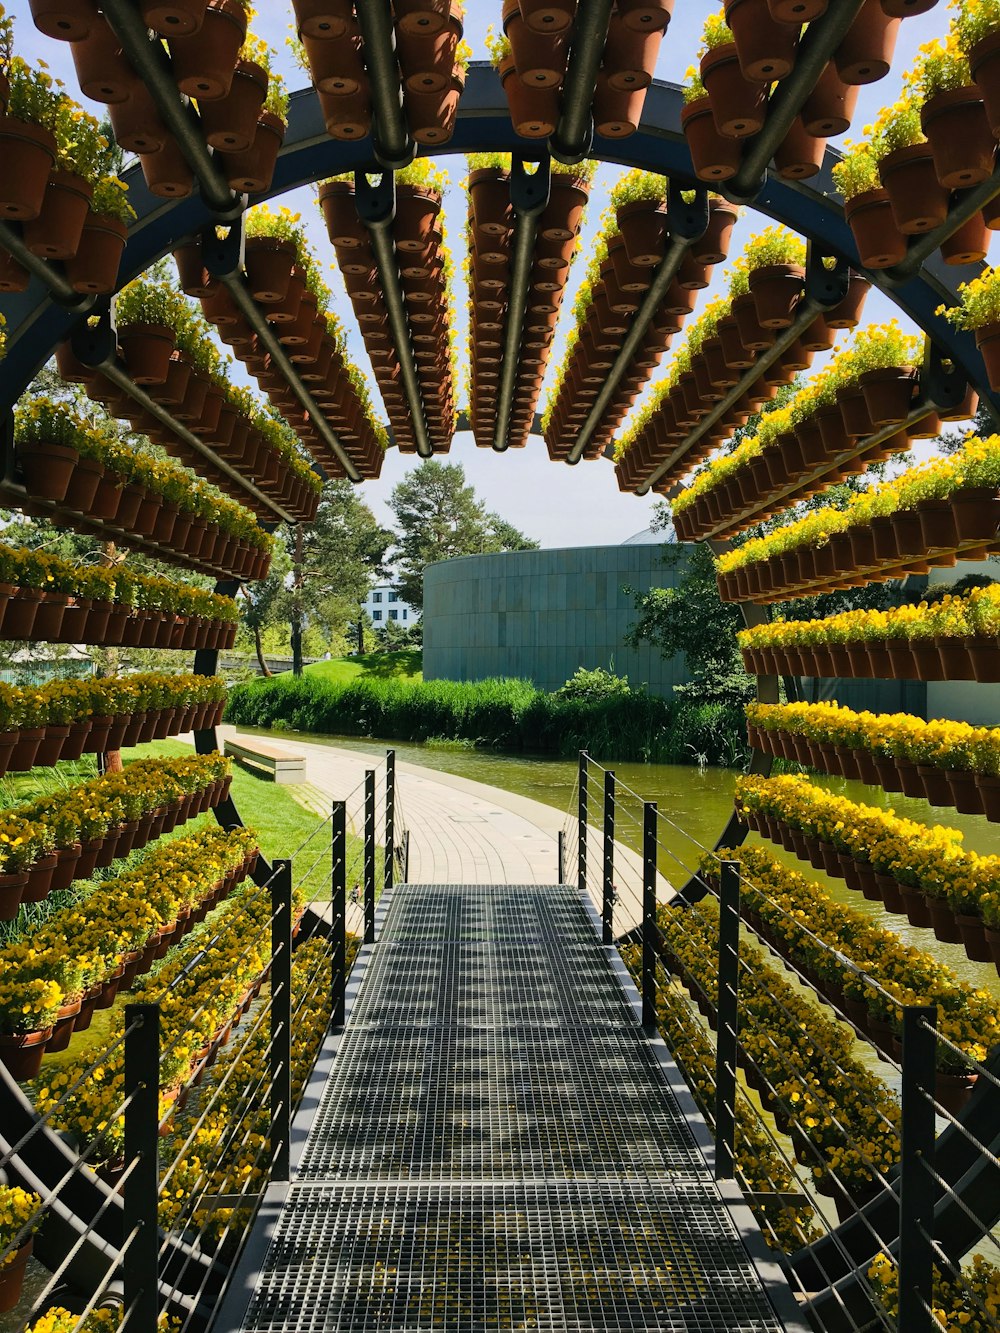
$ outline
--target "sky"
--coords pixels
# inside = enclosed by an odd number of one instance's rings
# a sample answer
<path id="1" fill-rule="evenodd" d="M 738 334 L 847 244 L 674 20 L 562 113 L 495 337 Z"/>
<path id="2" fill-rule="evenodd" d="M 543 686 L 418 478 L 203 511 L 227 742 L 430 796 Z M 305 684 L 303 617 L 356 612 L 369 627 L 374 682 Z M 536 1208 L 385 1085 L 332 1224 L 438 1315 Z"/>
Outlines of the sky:
<path id="1" fill-rule="evenodd" d="M 546 547 L 616 544 L 649 526 L 654 500 L 619 493 L 612 464 L 608 460 L 583 461 L 575 467 L 549 462 L 542 439 L 532 436 L 526 448 L 500 454 L 476 447 L 470 433 L 456 436 L 446 460 L 461 463 L 468 479 L 488 506 Z M 903 72 L 912 65 L 918 46 L 946 32 L 950 12 L 941 0 L 933 10 L 902 22 L 892 69 L 886 79 L 862 89 L 849 139 L 857 139 L 880 109 L 900 96 Z M 331 271 L 327 279 L 335 295 L 334 307 L 348 329 L 351 355 L 368 376 L 371 370 L 311 186 L 283 195 L 280 202 L 300 213 L 313 249 Z M 554 374 L 560 363 L 572 306 L 611 188 L 623 169 L 603 164 L 596 173 L 581 239 L 582 245 L 571 273 L 539 409 L 543 409 Z M 718 8 L 704 0 L 676 0 L 675 13 L 662 42 L 656 76 L 680 84 L 695 57 L 705 19 Z M 15 50 L 29 60 L 43 59 L 89 111 L 99 116 L 103 109 L 80 95 L 67 45 L 40 35 L 32 24 L 27 0 L 13 0 L 7 8 L 15 17 Z M 455 258 L 457 289 L 453 305 L 461 331 L 460 348 L 467 346 L 466 293 L 463 278 L 465 196 L 460 187 L 465 162 L 440 152 L 436 159 L 450 170 L 451 182 L 446 192 L 444 210 L 447 239 Z M 306 76 L 294 63 L 286 43 L 292 32 L 293 15 L 290 0 L 260 0 L 252 28 L 278 51 L 277 65 L 291 91 L 306 85 Z M 379 480 L 364 483 L 363 494 L 382 523 L 392 522 L 387 504 L 392 488 L 420 460 L 391 448 Z M 490 25 L 500 28 L 500 0 L 466 0 L 465 35 L 477 60 L 487 58 L 485 39 Z M 896 315 L 908 331 L 917 332 L 885 297 L 873 290 L 866 305 L 864 322 L 882 322 Z M 737 256 L 752 234 L 771 222 L 747 211 L 735 228 L 729 258 Z M 710 287 L 701 293 L 694 315 L 725 286 L 725 265 L 717 267 Z M 811 374 L 821 368 L 822 358 L 815 359 Z"/>

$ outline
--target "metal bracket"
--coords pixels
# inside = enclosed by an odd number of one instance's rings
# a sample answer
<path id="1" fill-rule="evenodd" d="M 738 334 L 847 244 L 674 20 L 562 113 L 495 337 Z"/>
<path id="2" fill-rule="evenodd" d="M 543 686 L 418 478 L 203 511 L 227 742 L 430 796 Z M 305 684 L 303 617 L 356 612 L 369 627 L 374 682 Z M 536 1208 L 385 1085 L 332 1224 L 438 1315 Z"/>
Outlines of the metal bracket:
<path id="1" fill-rule="evenodd" d="M 513 154 L 509 179 L 511 204 L 519 218 L 535 218 L 543 212 L 549 201 L 551 185 L 551 162 L 547 153 L 538 159 L 537 171 L 530 173 L 526 170 L 526 161 L 533 160 L 522 154 Z"/>
<path id="2" fill-rule="evenodd" d="M 245 215 L 241 214 L 232 223 L 224 235 L 220 236 L 217 228 L 213 226 L 205 228 L 201 233 L 202 261 L 206 270 L 212 277 L 223 280 L 243 272 L 244 268 L 245 242 Z"/>
<path id="3" fill-rule="evenodd" d="M 850 276 L 850 266 L 842 257 L 825 255 L 814 242 L 810 241 L 807 246 L 806 271 L 804 291 L 804 300 L 814 302 L 822 311 L 834 308 L 847 296 Z M 826 266 L 824 259 L 832 256 L 836 262 L 832 268 Z"/>
<path id="4" fill-rule="evenodd" d="M 371 230 L 384 230 L 390 227 L 395 218 L 396 204 L 395 175 L 393 171 L 388 170 L 379 172 L 375 180 L 367 171 L 358 169 L 355 173 L 355 203 L 360 220 Z"/>
<path id="5" fill-rule="evenodd" d="M 968 394 L 969 380 L 964 370 L 953 361 L 945 357 L 938 345 L 928 336 L 925 343 L 924 359 L 921 371 L 921 395 L 926 404 L 938 411 L 950 412 L 960 406 Z"/>
<path id="6" fill-rule="evenodd" d="M 83 364 L 93 369 L 99 369 L 115 361 L 117 353 L 116 322 L 114 316 L 114 302 L 109 302 L 95 320 L 82 321 L 73 331 L 70 341 L 73 354 Z"/>
<path id="7" fill-rule="evenodd" d="M 668 234 L 671 239 L 678 238 L 692 243 L 702 238 L 707 230 L 710 218 L 708 188 L 700 182 L 693 188 L 694 198 L 688 202 L 683 195 L 690 193 L 689 189 L 677 189 L 673 183 L 668 181 L 667 220 Z"/>

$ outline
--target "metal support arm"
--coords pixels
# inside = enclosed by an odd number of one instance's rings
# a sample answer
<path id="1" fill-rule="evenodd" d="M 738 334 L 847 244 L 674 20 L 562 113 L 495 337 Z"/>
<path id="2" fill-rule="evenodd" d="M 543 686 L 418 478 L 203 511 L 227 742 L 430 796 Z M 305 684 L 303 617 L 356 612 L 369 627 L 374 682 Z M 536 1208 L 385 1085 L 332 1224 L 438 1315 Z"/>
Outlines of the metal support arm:
<path id="1" fill-rule="evenodd" d="M 517 372 L 519 367 L 525 314 L 527 309 L 537 229 L 537 220 L 548 204 L 551 184 L 551 168 L 548 156 L 543 157 L 534 173 L 529 174 L 525 168 L 525 157 L 515 153 L 512 158 L 510 181 L 511 202 L 516 216 L 508 303 L 493 447 L 498 453 L 507 449 Z"/>
<path id="2" fill-rule="evenodd" d="M 415 434 L 418 456 L 429 459 L 433 452 L 429 434 L 402 289 L 399 267 L 391 228 L 395 215 L 395 180 L 392 171 L 384 172 L 376 182 L 363 170 L 355 172 L 355 199 L 359 217 L 368 230 L 379 276 L 379 281 L 400 366 L 402 383 Z"/>
<path id="3" fill-rule="evenodd" d="M 362 478 L 321 408 L 303 382 L 276 333 L 250 292 L 242 270 L 243 242 L 243 217 L 237 219 L 224 237 L 219 238 L 215 228 L 209 228 L 202 236 L 202 258 L 207 272 L 221 282 L 256 336 L 259 344 L 267 350 L 273 364 L 285 378 L 293 394 L 352 482 L 360 482 Z"/>
<path id="4" fill-rule="evenodd" d="M 414 145 L 409 134 L 401 98 L 401 83 L 396 61 L 393 22 L 389 0 L 367 0 L 356 7 L 363 45 L 363 56 L 368 75 L 373 111 L 373 140 L 375 157 L 381 165 L 390 170 L 402 169 L 414 159 Z"/>
<path id="5" fill-rule="evenodd" d="M 591 150 L 593 139 L 593 122 L 592 109 L 598 73 L 606 42 L 613 0 L 592 0 L 577 7 L 572 42 L 563 92 L 560 119 L 550 143 L 552 154 L 561 162 L 572 165 L 582 161 Z"/>
<path id="6" fill-rule="evenodd" d="M 737 384 L 713 407 L 700 418 L 699 422 L 667 459 L 656 466 L 635 493 L 643 496 L 682 457 L 707 434 L 780 358 L 784 352 L 809 326 L 820 312 L 832 309 L 846 296 L 850 269 L 845 261 L 838 259 L 834 267 L 827 270 L 820 251 L 810 242 L 807 260 L 805 288 L 791 325 L 780 333 L 774 343 L 763 351 L 741 377 Z"/>
<path id="7" fill-rule="evenodd" d="M 84 313 L 93 307 L 96 298 L 92 295 L 76 292 L 66 278 L 61 267 L 36 255 L 30 251 L 19 234 L 8 224 L 0 222 L 0 247 L 33 276 L 44 283 L 54 301 L 76 312 Z"/>
<path id="8" fill-rule="evenodd" d="M 635 354 L 640 347 L 659 307 L 691 246 L 705 234 L 709 220 L 708 192 L 705 186 L 699 185 L 690 204 L 685 202 L 679 189 L 671 189 L 668 204 L 668 248 L 656 271 L 655 275 L 594 404 L 571 449 L 566 461 L 571 464 L 578 462 L 602 420 Z"/>

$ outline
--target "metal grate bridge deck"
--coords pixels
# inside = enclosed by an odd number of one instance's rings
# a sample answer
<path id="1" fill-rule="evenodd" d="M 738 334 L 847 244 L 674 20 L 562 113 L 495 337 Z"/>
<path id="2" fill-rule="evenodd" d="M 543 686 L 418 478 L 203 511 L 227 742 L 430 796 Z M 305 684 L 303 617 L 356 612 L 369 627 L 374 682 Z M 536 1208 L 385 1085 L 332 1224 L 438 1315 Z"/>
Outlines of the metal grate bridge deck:
<path id="1" fill-rule="evenodd" d="M 320 1095 L 299 1167 L 272 1222 L 264 1261 L 243 1288 L 251 1294 L 242 1319 L 246 1333 L 468 1333 L 472 1330 L 665 1330 L 674 1333 L 777 1333 L 781 1325 L 580 896 L 568 886 L 401 885 L 394 891 L 329 1078 Z"/>

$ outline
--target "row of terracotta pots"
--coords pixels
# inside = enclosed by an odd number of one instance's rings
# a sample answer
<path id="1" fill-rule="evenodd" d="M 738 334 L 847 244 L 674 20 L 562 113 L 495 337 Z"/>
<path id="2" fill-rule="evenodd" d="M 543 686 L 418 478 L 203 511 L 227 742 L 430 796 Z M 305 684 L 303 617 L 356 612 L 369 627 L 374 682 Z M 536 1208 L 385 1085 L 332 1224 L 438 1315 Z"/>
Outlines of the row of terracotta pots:
<path id="1" fill-rule="evenodd" d="M 378 476 L 384 453 L 356 391 L 343 355 L 297 261 L 295 243 L 270 237 L 252 237 L 245 240 L 246 283 L 300 377 L 363 476 Z M 221 340 L 228 344 L 293 430 L 306 450 L 333 476 L 344 476 L 341 464 L 299 402 L 280 367 L 275 364 L 224 287 L 204 270 L 199 241 L 190 241 L 175 252 L 182 289 L 200 300 L 204 316 L 215 325 Z M 309 512 L 314 516 L 318 495 L 310 489 Z"/>
<path id="2" fill-rule="evenodd" d="M 946 498 L 928 498 L 914 506 L 831 535 L 823 546 L 809 545 L 756 562 L 717 577 L 721 598 L 731 602 L 751 600 L 761 604 L 793 596 L 810 595 L 902 577 L 907 573 L 926 573 L 930 566 L 952 567 L 958 559 L 984 560 L 997 549 L 996 533 L 1000 522 L 1000 506 L 993 491 L 976 488 L 962 488 Z"/>
<path id="3" fill-rule="evenodd" d="M 740 810 L 741 817 L 751 828 L 832 876 L 844 879 L 849 889 L 861 893 L 870 901 L 881 901 L 889 912 L 906 916 L 913 927 L 932 929 L 941 942 L 962 944 L 968 957 L 975 962 L 993 962 L 1000 973 L 1000 932 L 988 930 L 981 916 L 955 912 L 947 901 L 900 882 L 895 876 L 879 873 L 867 862 L 838 851 L 834 845 L 806 834 L 786 821 L 758 811 Z"/>
<path id="4" fill-rule="evenodd" d="M 143 949 L 131 951 L 123 955 L 113 974 L 60 1008 L 55 1025 L 14 1036 L 0 1034 L 0 1060 L 14 1079 L 22 1083 L 38 1076 L 44 1055 L 66 1051 L 74 1034 L 86 1031 L 91 1025 L 95 1012 L 111 1008 L 120 992 L 129 990 L 136 978 L 149 972 L 156 961 L 162 958 L 247 876 L 248 870 L 245 863 L 221 879 L 196 907 L 183 909 L 176 919 L 151 936 Z"/>
<path id="5" fill-rule="evenodd" d="M 503 0 L 503 26 L 511 48 L 509 57 L 502 61 L 499 71 L 516 133 L 528 138 L 546 138 L 554 133 L 560 117 L 562 93 L 573 36 L 574 14 L 564 9 L 557 13 L 515 0 Z M 637 132 L 647 91 L 652 79 L 663 34 L 670 18 L 671 6 L 662 2 L 641 6 L 619 5 L 610 16 L 593 102 L 595 132 L 606 138 L 623 138 Z"/>
<path id="6" fill-rule="evenodd" d="M 962 403 L 944 415 L 929 410 L 918 420 L 907 424 L 907 417 L 919 402 L 919 377 L 914 367 L 886 368 L 866 372 L 837 389 L 836 401 L 824 404 L 718 485 L 709 489 L 677 517 L 678 533 L 690 541 L 709 532 L 732 535 L 784 510 L 791 501 L 805 498 L 907 448 L 911 439 L 937 437 L 945 420 L 964 420 L 975 414 L 979 397 L 970 389 Z M 894 434 L 869 445 L 869 436 L 895 428 Z"/>
<path id="7" fill-rule="evenodd" d="M 813 741 L 806 737 L 789 731 L 748 726 L 748 740 L 751 746 L 763 753 L 802 764 L 834 776 L 840 776 L 874 786 L 881 786 L 885 791 L 923 799 L 940 808 L 955 807 L 960 813 L 985 815 L 990 822 L 1000 822 L 1000 778 L 972 771 L 920 764 L 879 751 Z"/>
<path id="8" fill-rule="evenodd" d="M 176 615 L 31 588 L 0 584 L 0 640 L 141 647 L 187 650 L 230 648 L 235 640 L 237 623 L 198 616 Z"/>
<path id="9" fill-rule="evenodd" d="M 428 433 L 437 452 L 449 449 L 453 427 L 455 402 L 450 353 L 448 297 L 440 220 L 442 201 L 439 190 L 404 183 L 397 186 L 395 214 L 392 233 L 410 337 Z M 416 451 L 416 439 L 404 388 L 401 368 L 366 226 L 358 215 L 352 181 L 328 181 L 320 189 L 320 201 L 328 231 L 375 375 L 397 445 L 405 452 Z"/>
<path id="10" fill-rule="evenodd" d="M 296 518 L 311 522 L 318 504 L 318 494 L 287 468 L 281 455 L 269 444 L 261 432 L 227 399 L 221 386 L 193 367 L 185 351 L 170 350 L 163 379 L 152 382 L 149 361 L 139 361 L 140 348 L 133 339 L 123 340 L 123 359 L 131 349 L 132 361 L 126 366 L 141 377 L 143 386 L 153 400 L 169 411 L 171 418 L 202 440 L 211 452 L 204 454 L 100 374 L 76 358 L 68 341 L 56 349 L 57 366 L 64 381 L 86 385 L 89 395 L 105 403 L 118 416 L 129 421 L 136 432 L 144 435 L 258 517 L 270 521 L 274 512 L 221 467 L 222 459 L 265 494 L 283 505 Z M 153 339 L 153 344 L 159 351 L 163 340 Z"/>
<path id="11" fill-rule="evenodd" d="M 643 199 L 617 209 L 618 235 L 611 238 L 579 337 L 568 361 L 545 436 L 551 458 L 565 458 L 588 416 L 629 329 L 671 241 L 665 204 Z M 600 457 L 655 369 L 696 299 L 694 293 L 708 285 L 713 266 L 726 260 L 737 209 L 718 197 L 710 201 L 709 222 L 705 235 L 691 246 L 643 341 L 633 357 L 584 456 Z"/>
<path id="12" fill-rule="evenodd" d="M 713 336 L 706 339 L 686 370 L 668 392 L 615 467 L 621 490 L 631 490 L 643 483 L 650 470 L 676 454 L 705 411 L 724 398 L 753 368 L 758 356 L 775 342 L 780 331 L 790 326 L 804 289 L 804 274 L 796 265 L 782 264 L 758 268 L 749 273 L 750 291 L 735 298 Z M 657 489 L 666 488 L 715 450 L 739 425 L 811 363 L 814 353 L 832 348 L 836 329 L 857 327 L 869 286 L 861 276 L 852 274 L 847 295 L 836 308 L 816 316 L 809 328 L 789 345 L 771 367 L 755 380 L 693 448 L 680 453 L 658 482 Z M 688 521 L 694 505 L 677 517 Z"/>
<path id="13" fill-rule="evenodd" d="M 507 175 L 498 168 L 482 168 L 470 173 L 468 199 L 471 318 L 471 374 L 470 397 L 471 424 L 478 446 L 487 447 L 493 444 L 510 292 L 510 277 L 515 220 Z M 559 171 L 552 176 L 549 202 L 538 220 L 526 312 L 522 331 L 507 444 L 513 447 L 523 447 L 530 433 L 589 193 L 587 180 Z"/>
<path id="14" fill-rule="evenodd" d="M 1000 639 L 993 637 L 926 636 L 912 639 L 875 639 L 845 643 L 771 647 L 760 646 L 741 649 L 746 671 L 758 675 L 800 675 L 818 678 L 850 678 L 1000 681 Z"/>
<path id="15" fill-rule="evenodd" d="M 232 778 L 228 776 L 206 785 L 199 791 L 144 815 L 138 819 L 108 829 L 105 834 L 83 843 L 78 841 L 66 846 L 57 847 L 25 870 L 0 876 L 0 920 L 8 921 L 16 918 L 20 905 L 41 902 L 51 893 L 67 889 L 74 880 L 90 878 L 96 870 L 105 869 L 114 861 L 142 848 L 182 824 L 219 805 L 227 798 Z"/>
<path id="16" fill-rule="evenodd" d="M 80 455 L 71 446 L 38 442 L 17 447 L 17 460 L 24 474 L 27 499 L 17 490 L 11 491 L 6 501 L 29 513 L 41 513 L 77 531 L 113 534 L 125 544 L 146 550 L 169 563 L 248 581 L 265 577 L 270 563 L 270 552 L 223 530 L 218 523 L 193 516 L 156 491 L 115 471 L 110 465 Z"/>

